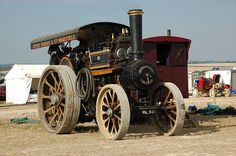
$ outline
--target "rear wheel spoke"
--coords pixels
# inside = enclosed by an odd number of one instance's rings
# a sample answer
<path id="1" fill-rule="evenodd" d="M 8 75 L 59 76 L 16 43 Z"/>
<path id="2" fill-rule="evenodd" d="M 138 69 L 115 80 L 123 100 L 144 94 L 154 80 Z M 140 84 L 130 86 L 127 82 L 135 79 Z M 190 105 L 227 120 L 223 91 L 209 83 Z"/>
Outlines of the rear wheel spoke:
<path id="1" fill-rule="evenodd" d="M 55 109 L 55 106 L 51 106 L 53 107 L 50 107 L 44 111 L 45 114 L 51 111 L 55 112 L 52 110 Z"/>
<path id="2" fill-rule="evenodd" d="M 50 122 L 49 121 L 49 125 L 52 125 L 52 123 L 55 122 L 55 119 L 58 114 L 58 112 L 56 112 L 53 116 Z M 54 126 L 52 126 L 52 127 L 53 127 Z"/>
<path id="3" fill-rule="evenodd" d="M 56 90 L 54 86 L 52 86 L 46 79 L 45 84 L 47 84 L 52 92 L 56 92 Z"/>

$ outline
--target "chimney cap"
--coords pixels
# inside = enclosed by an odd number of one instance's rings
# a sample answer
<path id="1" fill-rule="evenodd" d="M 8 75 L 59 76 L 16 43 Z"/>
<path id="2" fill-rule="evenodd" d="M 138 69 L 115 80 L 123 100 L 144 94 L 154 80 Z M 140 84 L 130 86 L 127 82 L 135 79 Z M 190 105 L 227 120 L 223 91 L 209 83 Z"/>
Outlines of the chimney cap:
<path id="1" fill-rule="evenodd" d="M 131 15 L 142 15 L 144 12 L 143 13 L 142 9 L 131 9 L 133 10 L 129 10 L 128 14 Z"/>

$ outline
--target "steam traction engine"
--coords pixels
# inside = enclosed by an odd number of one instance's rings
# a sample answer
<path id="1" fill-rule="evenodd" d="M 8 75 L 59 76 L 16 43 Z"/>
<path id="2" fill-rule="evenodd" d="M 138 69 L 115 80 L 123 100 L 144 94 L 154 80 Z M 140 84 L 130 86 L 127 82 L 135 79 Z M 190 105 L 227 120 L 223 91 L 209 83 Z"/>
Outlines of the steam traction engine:
<path id="1" fill-rule="evenodd" d="M 50 66 L 46 68 L 40 79 L 38 91 L 38 110 L 43 126 L 50 132 L 59 134 L 64 133 L 70 133 L 78 123 L 96 121 L 101 132 L 106 138 L 113 139 L 122 139 L 128 131 L 129 125 L 136 122 L 142 118 L 150 119 L 151 122 L 157 126 L 157 130 L 163 134 L 170 135 L 175 135 L 182 129 L 184 122 L 185 114 L 183 97 L 180 91 L 175 84 L 168 82 L 163 83 L 159 81 L 156 73 L 155 65 L 148 62 L 143 59 L 144 52 L 142 46 L 142 10 L 137 9 L 128 11 L 130 19 L 130 27 L 121 24 L 108 22 L 102 22 L 90 24 L 85 26 L 46 36 L 35 39 L 31 42 L 31 49 L 34 49 L 49 46 L 50 62 Z M 79 41 L 79 45 L 72 47 L 73 41 Z"/>

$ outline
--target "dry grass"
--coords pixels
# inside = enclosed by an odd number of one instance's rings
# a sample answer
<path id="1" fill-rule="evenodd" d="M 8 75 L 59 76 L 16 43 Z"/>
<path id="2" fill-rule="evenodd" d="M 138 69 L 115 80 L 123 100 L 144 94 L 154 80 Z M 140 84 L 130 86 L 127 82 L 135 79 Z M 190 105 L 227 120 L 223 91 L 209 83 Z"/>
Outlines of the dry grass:
<path id="1" fill-rule="evenodd" d="M 10 128 L 16 129 L 14 128 L 18 129 L 29 130 L 33 130 L 38 129 L 42 127 L 41 123 L 37 123 L 31 124 L 33 123 L 18 124 L 11 123 L 10 119 L 0 119 L 0 126 L 1 128 L 12 129 Z"/>

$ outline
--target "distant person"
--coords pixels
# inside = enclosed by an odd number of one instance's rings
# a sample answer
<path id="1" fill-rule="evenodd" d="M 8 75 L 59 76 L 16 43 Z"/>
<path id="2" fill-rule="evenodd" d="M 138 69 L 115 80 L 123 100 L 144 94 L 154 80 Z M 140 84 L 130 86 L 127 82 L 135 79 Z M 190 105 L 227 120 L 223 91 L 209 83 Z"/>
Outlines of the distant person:
<path id="1" fill-rule="evenodd" d="M 217 74 L 213 75 L 213 83 L 215 83 L 217 88 L 222 88 L 224 84 L 224 81 L 221 75 L 220 74 Z"/>
<path id="2" fill-rule="evenodd" d="M 204 89 L 204 84 L 205 86 L 204 81 L 204 77 L 202 75 L 199 80 L 199 90 L 200 88 L 199 93 L 201 95 L 203 95 Z"/>
<path id="3" fill-rule="evenodd" d="M 221 75 L 220 74 L 219 83 L 219 88 L 223 88 L 224 84 L 224 81 Z"/>

